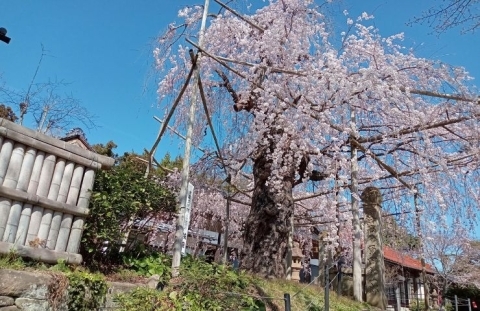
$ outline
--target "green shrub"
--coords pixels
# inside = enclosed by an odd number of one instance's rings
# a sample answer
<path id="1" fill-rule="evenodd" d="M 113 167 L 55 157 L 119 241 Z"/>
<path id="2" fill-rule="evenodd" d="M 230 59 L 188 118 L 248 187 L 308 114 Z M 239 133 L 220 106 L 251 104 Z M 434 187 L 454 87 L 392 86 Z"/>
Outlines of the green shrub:
<path id="1" fill-rule="evenodd" d="M 209 310 L 213 311 L 228 310 L 264 310 L 264 304 L 250 295 L 249 290 L 251 289 L 252 279 L 243 273 L 239 273 L 223 265 L 211 264 L 188 256 L 182 259 L 181 272 L 181 277 L 171 280 L 169 286 L 162 292 L 142 288 L 126 294 L 121 294 L 115 298 L 120 310 L 126 311 L 143 310 L 161 311 L 166 310 L 175 310 L 179 311 L 183 310 L 200 311 Z M 143 268 L 147 269 L 148 264 Z"/>
<path id="2" fill-rule="evenodd" d="M 85 311 L 99 310 L 104 304 L 106 294 L 108 289 L 107 284 L 104 278 L 101 274 L 95 274 L 82 271 L 75 271 L 71 272 L 65 272 L 68 279 L 68 310 Z"/>
<path id="3" fill-rule="evenodd" d="M 120 253 L 121 243 L 125 233 L 133 229 L 135 220 L 154 218 L 161 214 L 169 214 L 175 210 L 176 202 L 176 197 L 174 193 L 162 186 L 153 178 L 144 178 L 144 172 L 137 169 L 126 160 L 108 171 L 99 171 L 95 179 L 89 206 L 90 212 L 85 222 L 80 251 L 85 261 L 90 269 L 110 272 L 122 264 L 122 257 Z M 125 248 L 123 254 L 133 253 L 142 247 L 140 254 L 146 250 L 142 241 L 133 240 L 134 242 L 122 246 Z"/>
<path id="4" fill-rule="evenodd" d="M 16 251 L 12 249 L 6 254 L 0 254 L 0 268 L 15 269 L 21 270 L 22 269 L 26 267 L 26 264 L 22 258 L 18 255 Z"/>
<path id="5" fill-rule="evenodd" d="M 165 293 L 154 289 L 140 287 L 131 292 L 117 295 L 114 300 L 116 302 L 118 309 L 116 310 L 125 311 L 152 311 L 157 310 L 159 311 L 176 310 L 174 302 L 169 299 L 168 298 Z"/>
<path id="6" fill-rule="evenodd" d="M 171 270 L 171 257 L 162 253 L 152 253 L 151 255 L 141 258 L 125 257 L 123 261 L 126 267 L 135 271 L 140 275 L 144 276 L 149 277 L 153 275 L 159 275 L 160 281 L 165 282 L 169 281 Z"/>

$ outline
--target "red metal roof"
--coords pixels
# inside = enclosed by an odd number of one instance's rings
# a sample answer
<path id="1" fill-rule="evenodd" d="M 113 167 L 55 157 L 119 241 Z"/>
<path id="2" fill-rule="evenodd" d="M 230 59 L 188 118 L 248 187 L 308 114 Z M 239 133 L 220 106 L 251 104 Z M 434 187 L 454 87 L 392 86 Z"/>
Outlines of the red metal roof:
<path id="1" fill-rule="evenodd" d="M 394 263 L 396 263 L 404 267 L 416 270 L 421 271 L 422 269 L 421 261 L 413 258 L 407 255 L 401 253 L 387 246 L 384 246 L 384 259 Z M 428 264 L 425 264 L 426 272 L 434 274 L 435 272 L 432 266 Z"/>

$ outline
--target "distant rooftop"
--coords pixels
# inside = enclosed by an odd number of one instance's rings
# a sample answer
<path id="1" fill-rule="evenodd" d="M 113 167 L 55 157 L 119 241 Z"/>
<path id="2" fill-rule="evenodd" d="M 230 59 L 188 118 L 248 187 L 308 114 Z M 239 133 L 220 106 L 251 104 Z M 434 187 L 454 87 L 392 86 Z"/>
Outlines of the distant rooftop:
<path id="1" fill-rule="evenodd" d="M 80 128 L 73 128 L 65 134 L 65 137 L 59 139 L 61 140 L 78 146 L 86 150 L 93 151 L 92 147 L 91 147 L 86 138 L 84 131 Z"/>
<path id="2" fill-rule="evenodd" d="M 413 258 L 407 255 L 401 253 L 387 246 L 384 246 L 384 259 L 393 263 L 399 264 L 404 267 L 416 270 L 421 271 L 422 269 L 421 261 Z M 425 266 L 427 274 L 428 273 L 434 274 L 435 272 L 432 266 L 427 263 Z"/>

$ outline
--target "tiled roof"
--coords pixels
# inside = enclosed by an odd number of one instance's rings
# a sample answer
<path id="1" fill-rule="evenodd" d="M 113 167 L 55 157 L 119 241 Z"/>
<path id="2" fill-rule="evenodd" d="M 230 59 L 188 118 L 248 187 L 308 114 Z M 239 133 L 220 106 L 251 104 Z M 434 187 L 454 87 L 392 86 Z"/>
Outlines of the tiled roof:
<path id="1" fill-rule="evenodd" d="M 59 139 L 66 142 L 69 142 L 77 145 L 87 150 L 92 151 L 94 150 L 86 140 L 84 136 L 76 134 L 74 135 L 67 136 Z M 83 146 L 81 145 L 82 143 L 83 145 Z M 80 141 L 80 145 L 79 143 Z"/>
<path id="2" fill-rule="evenodd" d="M 421 271 L 422 269 L 421 261 L 413 258 L 407 255 L 401 253 L 387 246 L 384 246 L 384 259 L 391 262 L 396 263 L 404 267 L 405 267 L 416 270 Z M 425 265 L 426 271 L 428 273 L 435 273 L 435 272 L 432 266 L 428 264 Z"/>

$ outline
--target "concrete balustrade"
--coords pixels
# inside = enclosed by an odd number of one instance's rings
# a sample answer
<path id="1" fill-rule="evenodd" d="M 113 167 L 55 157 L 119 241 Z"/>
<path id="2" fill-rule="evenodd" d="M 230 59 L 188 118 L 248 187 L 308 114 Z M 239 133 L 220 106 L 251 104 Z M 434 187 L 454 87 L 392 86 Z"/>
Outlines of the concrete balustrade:
<path id="1" fill-rule="evenodd" d="M 67 246 L 71 228 L 73 220 L 73 214 L 64 214 L 62 219 L 55 249 L 57 251 L 66 251 Z M 77 203 L 80 190 L 84 173 L 84 167 L 76 165 L 78 166 L 75 166 L 66 202 L 68 204 L 75 204 Z"/>
<path id="2" fill-rule="evenodd" d="M 12 153 L 13 149 L 14 142 L 8 139 L 4 139 L 0 151 L 0 185 L 3 184 L 4 179 L 6 174 Z M 5 232 L 11 205 L 11 200 L 7 198 L 0 198 L 0 239 L 2 239 Z"/>
<path id="3" fill-rule="evenodd" d="M 95 171 L 92 169 L 87 169 L 84 174 L 84 176 L 77 205 L 80 208 L 87 208 L 88 206 L 95 175 Z M 69 238 L 67 246 L 67 252 L 77 253 L 79 249 L 82 232 L 83 231 L 84 219 L 83 217 L 75 217 L 73 221 L 72 227 Z"/>
<path id="4" fill-rule="evenodd" d="M 0 118 L 0 253 L 5 253 L 13 249 L 23 256 L 36 258 L 46 262 L 56 262 L 59 258 L 74 263 L 80 263 L 82 259 L 78 253 L 84 224 L 88 209 L 89 200 L 95 176 L 95 171 L 100 168 L 108 169 L 113 165 L 114 160 L 79 147 L 34 131 Z"/>
<path id="5" fill-rule="evenodd" d="M 47 197 L 50 186 L 56 161 L 56 157 L 50 154 L 45 157 L 41 171 L 38 188 L 36 194 L 41 197 Z M 35 205 L 32 210 L 27 236 L 27 243 L 31 244 L 34 243 L 44 243 L 38 236 L 44 209 L 44 207 L 40 205 Z"/>
<path id="6" fill-rule="evenodd" d="M 23 245 L 26 241 L 31 215 L 33 207 L 32 203 L 24 202 L 19 223 L 15 240 L 19 245 Z M 44 159 L 45 153 L 39 150 L 36 154 L 29 183 L 28 184 L 27 193 L 29 194 L 36 193 L 38 186 L 40 177 L 41 169 Z"/>
<path id="7" fill-rule="evenodd" d="M 29 173 L 26 166 L 22 165 L 26 155 L 25 150 L 25 146 L 17 143 L 14 146 L 11 159 L 8 167 L 5 179 L 2 186 L 8 188 L 19 189 L 27 184 L 28 186 Z M 22 202 L 14 201 L 11 206 L 6 228 L 2 241 L 5 241 L 13 243 L 15 239 L 22 208 Z M 31 155 L 27 155 L 27 161 L 30 156 Z"/>
<path id="8" fill-rule="evenodd" d="M 67 198 L 68 192 L 73 174 L 74 166 L 75 168 L 75 163 L 69 162 L 65 167 L 62 178 L 59 188 L 57 197 L 56 201 L 61 203 L 65 203 Z M 51 249 L 55 249 L 57 241 L 62 220 L 63 213 L 60 211 L 55 211 L 53 215 L 48 236 L 47 241 L 47 248 Z"/>
<path id="9" fill-rule="evenodd" d="M 24 154 L 22 163 L 19 171 L 18 180 L 16 184 L 16 189 L 22 192 L 26 192 L 28 189 L 28 187 L 34 165 L 36 153 L 36 150 L 32 148 L 27 148 L 25 152 L 25 146 L 22 146 Z M 12 204 L 7 225 L 6 231 L 4 235 L 4 241 L 12 243 L 16 242 L 17 235 L 21 222 L 21 218 L 23 207 L 23 201 L 15 200 Z M 8 177 L 8 170 L 7 175 Z"/>

